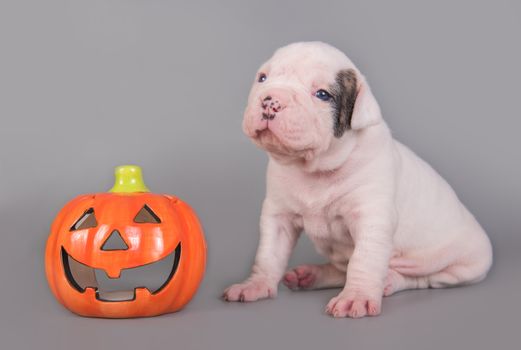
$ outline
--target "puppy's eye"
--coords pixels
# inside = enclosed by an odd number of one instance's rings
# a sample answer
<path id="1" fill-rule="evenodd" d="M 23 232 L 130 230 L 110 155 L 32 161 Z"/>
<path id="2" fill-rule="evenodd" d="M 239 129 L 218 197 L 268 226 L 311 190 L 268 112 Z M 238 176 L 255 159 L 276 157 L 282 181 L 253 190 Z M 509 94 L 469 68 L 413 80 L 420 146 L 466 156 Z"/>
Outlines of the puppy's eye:
<path id="1" fill-rule="evenodd" d="M 328 92 L 326 90 L 320 89 L 315 93 L 315 97 L 316 97 L 323 101 L 329 101 L 331 98 L 332 100 L 332 95 Z"/>
<path id="2" fill-rule="evenodd" d="M 265 81 L 266 81 L 267 77 L 266 74 L 262 73 L 260 73 L 258 78 L 258 82 L 261 83 Z"/>

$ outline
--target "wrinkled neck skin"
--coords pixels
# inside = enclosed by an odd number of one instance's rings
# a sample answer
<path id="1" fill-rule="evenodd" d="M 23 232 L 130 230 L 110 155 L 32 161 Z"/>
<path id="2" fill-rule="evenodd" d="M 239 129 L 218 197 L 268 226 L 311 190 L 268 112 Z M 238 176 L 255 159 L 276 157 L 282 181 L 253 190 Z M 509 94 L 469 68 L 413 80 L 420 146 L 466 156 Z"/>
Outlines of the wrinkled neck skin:
<path id="1" fill-rule="evenodd" d="M 328 174 L 333 175 L 347 169 L 350 165 L 355 163 L 359 166 L 372 159 L 385 148 L 387 149 L 392 138 L 390 131 L 385 122 L 381 121 L 380 123 L 360 130 L 347 130 L 342 137 L 333 139 L 328 148 L 324 151 L 315 151 L 311 150 L 295 157 L 286 157 L 268 152 L 269 158 L 277 167 L 286 168 L 290 168 L 309 175 L 316 175 L 323 176 Z"/>

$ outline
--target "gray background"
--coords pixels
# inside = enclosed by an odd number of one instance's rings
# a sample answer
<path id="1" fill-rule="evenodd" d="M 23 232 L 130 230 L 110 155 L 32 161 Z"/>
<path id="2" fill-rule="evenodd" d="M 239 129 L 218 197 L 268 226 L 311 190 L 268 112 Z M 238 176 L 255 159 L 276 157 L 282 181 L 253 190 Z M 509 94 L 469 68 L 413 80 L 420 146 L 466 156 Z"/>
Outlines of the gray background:
<path id="1" fill-rule="evenodd" d="M 238 1 L 234 2 L 114 1 L 4 1 L 0 1 L 0 274 L 0 340 L 2 349 L 118 349 L 250 349 L 311 348 L 464 349 L 513 348 L 519 346 L 521 216 L 520 117 L 521 7 L 519 1 L 380 1 Z M 258 66 L 278 47 L 299 40 L 324 40 L 345 51 L 366 75 L 396 137 L 414 149 L 444 175 L 490 234 L 495 247 L 495 265 L 484 283 L 466 288 L 404 292 L 383 301 L 383 314 L 376 318 L 334 320 L 323 313 L 324 305 L 339 291 L 291 292 L 281 287 L 278 299 L 249 304 L 227 304 L 218 299 L 224 287 L 246 276 L 256 248 L 259 211 L 263 197 L 266 156 L 249 142 L 239 128 L 249 87 Z M 113 166 L 132 162 L 143 166 L 147 185 L 157 192 L 178 194 L 197 210 L 205 228 L 210 251 L 206 276 L 197 296 L 182 312 L 149 319 L 119 320 L 88 319 L 74 316 L 55 302 L 44 279 L 43 253 L 49 226 L 58 210 L 78 193 L 105 191 L 111 187 Z M 321 261 L 305 238 L 299 244 L 291 264 Z"/>

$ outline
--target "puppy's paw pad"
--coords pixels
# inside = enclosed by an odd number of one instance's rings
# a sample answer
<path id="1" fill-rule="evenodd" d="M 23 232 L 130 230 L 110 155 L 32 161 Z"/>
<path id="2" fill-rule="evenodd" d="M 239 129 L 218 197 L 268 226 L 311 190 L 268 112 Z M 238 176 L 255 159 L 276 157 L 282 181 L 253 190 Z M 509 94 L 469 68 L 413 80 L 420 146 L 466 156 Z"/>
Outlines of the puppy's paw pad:
<path id="1" fill-rule="evenodd" d="M 245 282 L 233 285 L 229 287 L 224 291 L 223 296 L 224 301 L 230 301 L 249 302 L 267 298 L 274 298 L 276 295 L 276 287 L 272 286 L 268 283 L 264 281 L 245 281 Z"/>
<path id="2" fill-rule="evenodd" d="M 355 318 L 360 318 L 366 316 L 374 316 L 380 314 L 381 310 L 381 300 L 380 300 L 359 294 L 340 293 L 337 297 L 332 298 L 326 307 L 326 313 L 327 313 L 336 318 L 342 318 L 346 317 Z"/>
<path id="3" fill-rule="evenodd" d="M 291 270 L 286 273 L 283 279 L 283 283 L 290 289 L 294 290 L 299 289 L 308 289 L 313 287 L 316 281 L 320 269 L 316 266 L 310 265 L 301 265 Z"/>

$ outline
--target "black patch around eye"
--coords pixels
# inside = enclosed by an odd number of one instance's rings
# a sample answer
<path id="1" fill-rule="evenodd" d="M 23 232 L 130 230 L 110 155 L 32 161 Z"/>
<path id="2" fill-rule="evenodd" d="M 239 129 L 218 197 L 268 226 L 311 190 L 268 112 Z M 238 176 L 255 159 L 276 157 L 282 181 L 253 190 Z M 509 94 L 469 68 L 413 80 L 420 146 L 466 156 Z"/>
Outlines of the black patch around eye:
<path id="1" fill-rule="evenodd" d="M 357 94 L 357 80 L 355 71 L 351 68 L 346 70 L 342 70 L 338 72 L 335 81 L 330 90 L 333 96 L 334 112 L 334 136 L 340 138 L 344 133 L 344 132 L 350 128 L 352 116 Z"/>
<path id="2" fill-rule="evenodd" d="M 142 209 L 139 211 L 134 219 L 134 222 L 139 223 L 161 223 L 161 222 L 160 218 L 156 215 L 148 205 L 144 205 Z"/>
<path id="3" fill-rule="evenodd" d="M 79 230 L 96 227 L 97 225 L 97 221 L 94 213 L 94 209 L 92 208 L 88 208 L 84 213 L 76 222 L 71 228 L 70 231 L 74 231 Z"/>

